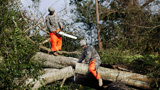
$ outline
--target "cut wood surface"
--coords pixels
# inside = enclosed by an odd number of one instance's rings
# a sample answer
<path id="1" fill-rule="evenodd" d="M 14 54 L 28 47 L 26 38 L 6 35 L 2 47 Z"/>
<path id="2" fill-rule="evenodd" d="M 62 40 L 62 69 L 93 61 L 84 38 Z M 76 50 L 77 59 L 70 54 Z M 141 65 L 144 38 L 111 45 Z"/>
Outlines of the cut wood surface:
<path id="1" fill-rule="evenodd" d="M 74 75 L 73 70 L 71 66 L 63 68 L 59 70 L 52 69 L 54 70 L 50 69 L 48 69 L 43 75 L 39 77 L 39 79 L 34 81 L 33 79 L 28 79 L 28 82 L 27 80 L 26 85 L 31 84 L 29 85 L 33 85 L 33 86 L 32 90 L 39 90 L 37 89 L 45 85 L 56 81 L 61 80 L 72 77 Z"/>
<path id="2" fill-rule="evenodd" d="M 59 68 L 61 68 L 69 66 L 75 66 L 78 60 L 77 58 L 70 57 L 60 56 L 56 56 L 44 53 L 40 52 L 37 52 L 35 56 L 31 58 L 34 60 L 42 62 L 43 66 L 44 67 Z"/>
<path id="3" fill-rule="evenodd" d="M 124 71 L 120 71 L 112 69 L 101 67 L 99 67 L 98 70 L 99 74 L 101 75 L 103 80 L 114 81 L 119 80 L 124 83 L 130 85 L 142 88 L 150 89 L 151 88 L 150 85 L 150 83 L 155 79 L 149 78 L 147 76 L 135 73 L 126 72 Z M 88 74 L 88 65 L 86 64 L 77 63 L 76 65 L 75 72 L 79 74 L 86 75 Z"/>

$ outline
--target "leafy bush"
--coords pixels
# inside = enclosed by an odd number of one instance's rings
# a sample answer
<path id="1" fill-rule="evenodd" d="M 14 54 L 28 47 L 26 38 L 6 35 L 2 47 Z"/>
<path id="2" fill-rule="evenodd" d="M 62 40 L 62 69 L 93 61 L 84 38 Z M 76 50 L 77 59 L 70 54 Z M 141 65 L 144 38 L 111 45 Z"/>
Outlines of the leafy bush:
<path id="1" fill-rule="evenodd" d="M 130 66 L 133 70 L 134 72 L 147 75 L 150 77 L 151 77 L 155 78 L 155 82 L 152 83 L 152 86 L 156 89 L 154 90 L 159 90 L 160 88 L 160 58 L 158 56 L 150 55 L 145 55 L 145 56 L 140 58 L 133 61 Z"/>
<path id="2" fill-rule="evenodd" d="M 17 29 L 11 30 L 13 29 L 5 29 L 5 30 L 1 32 L 4 34 L 1 34 L 1 39 L 3 39 L 0 44 L 1 48 L 1 54 L 4 58 L 2 62 L 1 64 L 0 62 L 0 88 L 3 89 L 18 89 L 23 88 L 19 86 L 23 85 L 23 83 L 25 79 L 21 79 L 23 78 L 27 78 L 29 76 L 34 77 L 32 78 L 37 77 L 38 71 L 41 68 L 39 64 L 35 62 L 30 60 L 30 59 L 35 53 L 38 49 L 38 45 L 37 45 L 33 43 L 25 37 L 25 35 L 22 30 Z M 21 83 L 14 83 L 15 79 L 22 80 Z"/>
<path id="3" fill-rule="evenodd" d="M 152 86 L 156 89 L 154 90 L 159 90 L 160 88 L 160 58 L 157 54 L 157 56 L 153 55 L 138 55 L 134 53 L 132 53 L 129 51 L 123 51 L 116 49 L 110 49 L 100 52 L 100 54 L 102 61 L 103 64 L 112 64 L 110 65 L 117 64 L 122 64 L 128 66 L 128 68 L 132 70 L 134 72 L 142 74 L 147 75 L 150 77 L 152 77 L 156 79 L 155 82 L 153 82 Z"/>
<path id="4" fill-rule="evenodd" d="M 100 52 L 101 59 L 103 64 L 123 64 L 127 65 L 135 59 L 143 56 L 139 55 L 137 55 L 132 52 L 125 50 L 127 51 L 122 51 L 116 48 L 114 49 L 108 49 L 104 51 Z"/>
<path id="5" fill-rule="evenodd" d="M 0 6 L 0 11 L 2 11 L 0 15 L 0 22 L 1 20 L 0 29 L 0 57 L 4 57 L 3 58 L 2 62 L 0 62 L 0 89 L 3 90 L 8 90 L 17 89 L 21 90 L 23 88 L 24 90 L 23 84 L 25 80 L 28 76 L 33 77 L 31 78 L 37 77 L 37 74 L 39 74 L 39 69 L 41 69 L 40 64 L 39 64 L 36 62 L 30 60 L 30 59 L 35 53 L 38 49 L 38 45 L 37 44 L 32 42 L 28 39 L 23 31 L 24 30 L 27 28 L 26 22 L 23 20 L 18 8 L 17 7 L 17 2 L 16 2 L 13 0 L 0 0 L 1 5 Z"/>

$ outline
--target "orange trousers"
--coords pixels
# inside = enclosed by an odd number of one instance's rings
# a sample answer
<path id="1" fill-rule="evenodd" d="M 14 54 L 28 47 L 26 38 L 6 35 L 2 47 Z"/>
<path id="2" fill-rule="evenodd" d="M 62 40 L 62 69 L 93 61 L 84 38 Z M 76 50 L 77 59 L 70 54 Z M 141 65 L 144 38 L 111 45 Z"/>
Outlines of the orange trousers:
<path id="1" fill-rule="evenodd" d="M 55 33 L 50 33 L 50 41 L 52 45 L 51 47 L 51 51 L 56 51 L 61 50 L 62 46 L 62 36 L 58 35 Z"/>
<path id="2" fill-rule="evenodd" d="M 94 60 L 90 62 L 89 65 L 89 73 L 90 71 L 97 80 L 102 77 L 99 75 L 101 74 L 97 74 L 99 73 L 95 70 L 95 60 Z"/>

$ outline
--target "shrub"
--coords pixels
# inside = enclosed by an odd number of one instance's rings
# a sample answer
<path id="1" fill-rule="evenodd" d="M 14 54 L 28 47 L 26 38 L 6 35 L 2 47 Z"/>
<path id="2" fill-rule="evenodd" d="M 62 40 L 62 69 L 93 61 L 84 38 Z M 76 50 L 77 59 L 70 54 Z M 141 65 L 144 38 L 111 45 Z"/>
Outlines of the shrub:
<path id="1" fill-rule="evenodd" d="M 1 39 L 3 39 L 0 44 L 1 48 L 1 54 L 4 58 L 2 62 L 1 64 L 0 62 L 0 88 L 3 89 L 20 89 L 23 84 L 25 79 L 21 79 L 25 77 L 26 78 L 29 76 L 34 77 L 32 78 L 37 77 L 37 75 L 39 71 L 37 70 L 41 69 L 40 64 L 39 64 L 35 62 L 30 60 L 30 59 L 35 53 L 38 49 L 38 45 L 37 45 L 33 43 L 25 37 L 24 32 L 18 29 L 11 30 L 13 29 L 5 29 L 3 32 L 2 30 Z M 16 83 L 13 81 L 17 79 L 19 80 L 23 80 L 19 83 Z"/>

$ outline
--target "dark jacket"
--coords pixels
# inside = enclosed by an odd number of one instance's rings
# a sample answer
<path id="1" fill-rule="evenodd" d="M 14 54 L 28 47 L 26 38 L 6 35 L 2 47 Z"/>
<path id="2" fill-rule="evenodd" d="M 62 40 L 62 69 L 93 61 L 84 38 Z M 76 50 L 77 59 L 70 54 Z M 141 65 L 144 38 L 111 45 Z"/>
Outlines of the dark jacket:
<path id="1" fill-rule="evenodd" d="M 89 64 L 89 63 L 95 59 L 96 59 L 95 63 L 99 63 L 100 65 L 101 61 L 100 57 L 96 50 L 93 46 L 88 46 L 86 47 L 88 48 L 84 49 L 78 62 L 81 63 L 85 58 L 85 63 Z"/>

